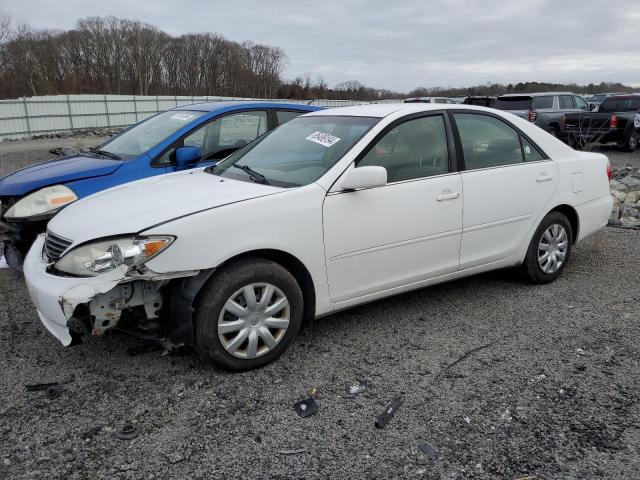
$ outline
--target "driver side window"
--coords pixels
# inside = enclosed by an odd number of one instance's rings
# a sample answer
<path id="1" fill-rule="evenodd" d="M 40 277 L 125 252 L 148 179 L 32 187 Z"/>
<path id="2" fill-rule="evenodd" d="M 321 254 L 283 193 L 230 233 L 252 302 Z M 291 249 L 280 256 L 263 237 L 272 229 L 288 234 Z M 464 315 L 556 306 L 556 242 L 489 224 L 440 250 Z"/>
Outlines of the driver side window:
<path id="1" fill-rule="evenodd" d="M 409 120 L 398 125 L 385 134 L 365 156 L 358 162 L 357 166 L 383 166 L 387 171 L 388 183 L 434 176 L 448 173 L 448 150 L 445 123 L 442 115 L 438 114 Z"/>
<path id="2" fill-rule="evenodd" d="M 207 123 L 184 138 L 183 146 L 192 146 L 200 149 L 202 160 L 220 160 L 249 143 L 267 131 L 267 111 L 251 111 L 228 115 Z"/>

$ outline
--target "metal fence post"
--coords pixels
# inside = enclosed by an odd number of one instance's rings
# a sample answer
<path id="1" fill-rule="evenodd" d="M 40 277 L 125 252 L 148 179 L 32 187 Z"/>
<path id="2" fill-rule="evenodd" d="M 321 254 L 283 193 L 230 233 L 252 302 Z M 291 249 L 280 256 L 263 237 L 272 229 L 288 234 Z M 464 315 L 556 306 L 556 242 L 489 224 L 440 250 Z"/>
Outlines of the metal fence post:
<path id="1" fill-rule="evenodd" d="M 138 123 L 139 122 L 138 117 L 138 113 L 136 97 L 135 94 L 133 97 L 135 114 L 136 122 L 134 123 Z"/>
<path id="2" fill-rule="evenodd" d="M 156 113 L 159 113 L 160 111 L 159 102 L 159 98 L 157 94 L 156 99 Z"/>
<path id="3" fill-rule="evenodd" d="M 177 96 L 174 96 L 175 106 L 177 109 L 178 105 Z"/>
<path id="4" fill-rule="evenodd" d="M 67 104 L 68 110 L 68 114 L 69 118 L 70 126 L 71 133 L 75 132 L 74 131 L 73 119 L 71 107 L 70 96 L 68 95 L 66 95 Z"/>
<path id="5" fill-rule="evenodd" d="M 26 123 L 27 129 L 28 138 L 30 139 L 32 137 L 31 133 L 31 129 L 29 117 L 29 114 L 27 106 L 26 97 L 23 97 L 23 105 Z"/>
<path id="6" fill-rule="evenodd" d="M 110 127 L 110 117 L 108 105 L 107 97 L 106 93 L 104 96 L 103 94 L 105 109 L 107 124 L 107 126 Z"/>

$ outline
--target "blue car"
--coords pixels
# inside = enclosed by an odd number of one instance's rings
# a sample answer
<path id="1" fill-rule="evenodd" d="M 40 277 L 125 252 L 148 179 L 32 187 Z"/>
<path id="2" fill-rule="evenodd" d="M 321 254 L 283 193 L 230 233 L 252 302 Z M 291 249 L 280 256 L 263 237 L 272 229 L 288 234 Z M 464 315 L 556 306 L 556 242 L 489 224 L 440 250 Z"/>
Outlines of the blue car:
<path id="1" fill-rule="evenodd" d="M 37 236 L 45 231 L 47 223 L 58 211 L 74 201 L 114 186 L 148 177 L 216 163 L 271 129 L 302 114 L 320 109 L 313 106 L 293 104 L 258 102 L 219 102 L 188 105 L 164 112 L 151 117 L 116 136 L 92 151 L 45 162 L 19 170 L 0 179 L 0 241 L 4 241 L 4 254 L 7 264 L 18 269 L 26 253 Z"/>

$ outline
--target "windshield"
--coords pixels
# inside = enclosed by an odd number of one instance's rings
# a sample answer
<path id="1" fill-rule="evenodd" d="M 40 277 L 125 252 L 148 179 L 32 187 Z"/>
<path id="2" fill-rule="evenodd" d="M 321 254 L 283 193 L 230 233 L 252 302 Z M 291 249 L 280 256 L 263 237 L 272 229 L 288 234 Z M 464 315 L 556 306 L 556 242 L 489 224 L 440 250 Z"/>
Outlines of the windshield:
<path id="1" fill-rule="evenodd" d="M 233 154 L 216 167 L 209 167 L 207 171 L 216 175 L 246 181 L 251 181 L 285 187 L 293 187 L 306 185 L 315 181 L 325 173 L 374 125 L 378 122 L 379 118 L 341 116 L 312 116 L 297 118 L 264 135 L 252 143 Z"/>
<path id="2" fill-rule="evenodd" d="M 182 111 L 170 110 L 154 116 L 134 126 L 100 147 L 98 151 L 116 156 L 123 159 L 129 159 L 137 157 L 146 152 L 183 127 L 194 121 L 206 113 L 201 111 Z"/>

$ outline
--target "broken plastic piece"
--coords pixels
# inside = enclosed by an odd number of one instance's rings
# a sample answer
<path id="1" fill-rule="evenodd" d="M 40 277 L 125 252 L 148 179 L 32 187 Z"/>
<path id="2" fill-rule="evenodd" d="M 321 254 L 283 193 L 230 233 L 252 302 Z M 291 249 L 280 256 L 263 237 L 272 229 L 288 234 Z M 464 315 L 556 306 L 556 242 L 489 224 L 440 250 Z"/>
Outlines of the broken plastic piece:
<path id="1" fill-rule="evenodd" d="M 403 397 L 398 397 L 392 401 L 379 416 L 374 425 L 378 428 L 384 428 L 394 416 L 397 410 L 403 402 Z"/>
<path id="2" fill-rule="evenodd" d="M 311 397 L 315 397 L 318 393 L 318 387 L 316 386 L 312 386 L 314 387 L 310 387 L 307 391 L 308 396 Z"/>
<path id="3" fill-rule="evenodd" d="M 310 397 L 310 398 L 300 401 L 294 404 L 294 409 L 300 417 L 305 418 L 317 413 L 319 407 L 315 400 Z"/>
<path id="4" fill-rule="evenodd" d="M 432 461 L 437 459 L 437 454 L 433 447 L 427 443 L 423 443 L 418 445 L 418 448 L 428 459 Z"/>
<path id="5" fill-rule="evenodd" d="M 63 386 L 59 384 L 55 383 L 57 384 L 48 385 L 45 391 L 45 397 L 50 400 L 56 399 L 57 398 L 61 395 L 63 390 Z"/>
<path id="6" fill-rule="evenodd" d="M 360 380 L 358 384 L 354 385 L 346 384 L 345 387 L 345 393 L 343 396 L 346 398 L 354 398 L 360 394 L 366 391 L 368 387 L 368 380 Z"/>
<path id="7" fill-rule="evenodd" d="M 25 385 L 26 390 L 29 391 L 42 391 L 52 386 L 59 385 L 59 383 L 57 382 L 54 382 L 50 383 L 42 383 Z"/>
<path id="8" fill-rule="evenodd" d="M 122 428 L 114 433 L 117 438 L 121 440 L 131 440 L 137 437 L 139 434 L 138 430 L 134 426 L 130 424 L 125 424 Z"/>
<path id="9" fill-rule="evenodd" d="M 284 450 L 280 450 L 276 452 L 279 454 L 284 455 L 293 455 L 303 453 L 305 453 L 307 450 L 303 448 L 299 448 L 301 449 Z"/>

